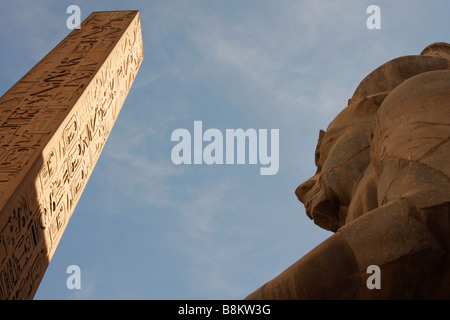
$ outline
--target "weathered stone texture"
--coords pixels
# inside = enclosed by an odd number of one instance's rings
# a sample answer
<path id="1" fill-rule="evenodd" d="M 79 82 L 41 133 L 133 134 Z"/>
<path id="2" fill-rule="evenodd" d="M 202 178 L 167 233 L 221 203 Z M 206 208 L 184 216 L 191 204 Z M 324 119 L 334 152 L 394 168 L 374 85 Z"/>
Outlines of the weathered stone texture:
<path id="1" fill-rule="evenodd" d="M 108 12 L 94 12 L 82 23 L 81 28 L 73 31 L 8 91 L 0 99 L 0 299 L 28 299 L 33 297 L 85 186 L 97 161 L 143 59 L 143 51 L 139 11 L 112 11 Z"/>

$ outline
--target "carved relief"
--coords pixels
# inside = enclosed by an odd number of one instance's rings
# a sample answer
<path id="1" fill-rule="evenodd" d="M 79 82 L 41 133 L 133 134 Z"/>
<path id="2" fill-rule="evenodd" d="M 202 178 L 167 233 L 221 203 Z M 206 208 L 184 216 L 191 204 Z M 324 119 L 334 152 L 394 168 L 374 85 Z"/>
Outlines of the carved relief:
<path id="1" fill-rule="evenodd" d="M 0 299 L 23 299 L 32 298 L 87 182 L 143 59 L 142 41 L 138 11 L 94 12 L 83 22 L 81 28 L 73 31 L 0 99 Z"/>

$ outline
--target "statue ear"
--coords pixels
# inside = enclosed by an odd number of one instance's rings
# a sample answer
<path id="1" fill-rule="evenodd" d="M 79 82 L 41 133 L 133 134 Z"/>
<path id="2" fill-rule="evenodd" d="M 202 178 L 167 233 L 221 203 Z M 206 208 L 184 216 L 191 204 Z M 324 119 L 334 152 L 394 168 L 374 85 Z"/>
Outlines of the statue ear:
<path id="1" fill-rule="evenodd" d="M 359 116 L 357 117 L 361 120 L 368 118 L 365 120 L 371 120 L 377 112 L 381 104 L 388 93 L 381 93 L 375 95 L 366 97 L 359 100 L 358 102 L 351 106 L 353 112 Z"/>

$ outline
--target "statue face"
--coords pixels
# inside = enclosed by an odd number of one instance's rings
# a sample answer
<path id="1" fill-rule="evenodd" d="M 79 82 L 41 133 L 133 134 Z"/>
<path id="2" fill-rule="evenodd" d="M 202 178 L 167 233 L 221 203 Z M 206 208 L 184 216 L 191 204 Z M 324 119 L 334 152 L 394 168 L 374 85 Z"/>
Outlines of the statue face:
<path id="1" fill-rule="evenodd" d="M 297 197 L 304 205 L 308 216 L 318 225 L 326 230 L 335 231 L 345 224 L 348 208 L 352 198 L 352 194 L 358 181 L 370 162 L 370 142 L 374 112 L 377 107 L 368 99 L 350 105 L 335 118 L 329 126 L 326 132 L 320 131 L 319 138 L 315 153 L 315 161 L 317 168 L 316 174 L 297 188 L 296 193 Z M 362 103 L 366 104 L 363 111 L 357 107 Z"/>
<path id="2" fill-rule="evenodd" d="M 421 56 L 406 56 L 389 61 L 372 72 L 360 83 L 348 105 L 331 123 L 325 132 L 321 130 L 315 154 L 315 160 L 317 168 L 316 174 L 297 188 L 296 193 L 298 198 L 304 205 L 308 216 L 318 225 L 326 230 L 335 231 L 345 224 L 350 203 L 353 203 L 349 220 L 364 213 L 362 208 L 373 208 L 373 203 L 368 203 L 368 198 L 372 197 L 367 185 L 361 184 L 358 188 L 358 193 L 354 196 L 355 190 L 370 162 L 370 143 L 372 132 L 372 125 L 379 107 L 387 95 L 404 81 L 421 73 L 427 73 L 433 70 L 447 70 L 450 65 L 448 60 L 450 45 L 443 43 L 437 43 L 426 48 Z M 406 116 L 400 106 L 405 103 L 403 98 L 394 103 L 393 111 L 401 113 L 389 116 L 381 115 L 392 132 L 398 132 L 398 124 L 394 123 Z M 412 155 L 410 148 L 404 152 L 403 148 L 409 148 L 411 141 L 408 140 L 395 146 L 391 153 L 405 159 Z M 379 143 L 375 143 L 373 147 L 380 151 L 385 149 L 379 144 L 385 140 L 380 139 Z M 402 96 L 411 96 L 411 92 L 405 92 Z M 436 119 L 429 122 L 440 123 Z M 364 205 L 357 205 L 359 200 Z M 448 82 L 440 81 L 441 85 Z M 377 157 L 373 162 L 380 161 Z M 420 149 L 414 148 L 416 153 Z M 407 133 L 403 137 L 409 137 Z M 386 128 L 384 135 L 388 132 Z M 402 137 L 397 140 L 401 141 Z"/>

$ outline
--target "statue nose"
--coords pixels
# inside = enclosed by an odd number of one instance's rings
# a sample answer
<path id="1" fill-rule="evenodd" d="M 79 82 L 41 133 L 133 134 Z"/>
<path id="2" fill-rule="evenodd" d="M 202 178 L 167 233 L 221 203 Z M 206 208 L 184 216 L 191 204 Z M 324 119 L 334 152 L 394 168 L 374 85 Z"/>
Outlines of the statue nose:
<path id="1" fill-rule="evenodd" d="M 296 189 L 295 193 L 299 201 L 305 204 L 307 197 L 308 192 L 309 192 L 316 183 L 317 181 L 317 175 L 315 175 L 303 183 L 299 185 Z"/>

